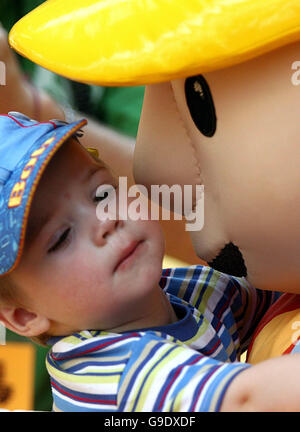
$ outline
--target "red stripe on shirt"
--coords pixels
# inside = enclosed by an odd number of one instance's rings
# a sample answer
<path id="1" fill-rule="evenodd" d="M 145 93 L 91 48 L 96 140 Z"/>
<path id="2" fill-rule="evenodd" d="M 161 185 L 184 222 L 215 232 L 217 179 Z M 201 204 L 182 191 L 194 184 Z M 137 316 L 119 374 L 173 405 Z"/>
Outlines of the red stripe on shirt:
<path id="1" fill-rule="evenodd" d="M 51 385 L 57 389 L 60 393 L 64 394 L 73 399 L 75 399 L 84 402 L 88 402 L 92 403 L 103 404 L 116 405 L 116 401 L 104 400 L 98 400 L 86 398 L 83 398 L 67 392 L 66 391 L 61 389 L 58 385 L 51 380 Z"/>
<path id="2" fill-rule="evenodd" d="M 161 409 L 169 391 L 174 382 L 177 378 L 181 371 L 184 367 L 192 365 L 198 362 L 201 358 L 200 356 L 198 357 L 197 355 L 197 358 L 193 360 L 193 361 L 183 365 L 178 368 L 172 379 L 169 383 L 165 391 L 159 404 L 158 409 L 159 410 Z"/>
<path id="3" fill-rule="evenodd" d="M 81 351 L 72 355 L 68 355 L 64 357 L 55 357 L 55 353 L 50 353 L 53 360 L 59 361 L 68 359 L 84 355 L 110 345 L 127 339 L 133 337 L 135 337 L 140 336 L 136 333 L 131 333 L 130 335 L 109 341 L 105 343 L 100 344 L 94 347 L 84 351 Z"/>

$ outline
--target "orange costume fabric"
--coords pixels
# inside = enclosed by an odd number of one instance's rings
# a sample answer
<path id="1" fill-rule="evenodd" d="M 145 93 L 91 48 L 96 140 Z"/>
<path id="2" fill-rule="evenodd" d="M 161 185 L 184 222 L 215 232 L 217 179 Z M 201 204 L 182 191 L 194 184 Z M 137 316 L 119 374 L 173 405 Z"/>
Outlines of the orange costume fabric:
<path id="1" fill-rule="evenodd" d="M 300 352 L 300 295 L 287 293 L 281 296 L 270 308 L 257 328 L 254 334 L 248 350 L 247 358 L 247 362 L 254 364 L 265 360 L 269 358 L 292 353 Z"/>

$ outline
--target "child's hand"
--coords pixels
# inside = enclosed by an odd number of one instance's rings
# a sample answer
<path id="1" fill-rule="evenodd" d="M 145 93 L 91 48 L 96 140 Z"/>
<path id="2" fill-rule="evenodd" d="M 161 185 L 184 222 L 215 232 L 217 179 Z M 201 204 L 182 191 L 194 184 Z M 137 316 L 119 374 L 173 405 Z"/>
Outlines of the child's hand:
<path id="1" fill-rule="evenodd" d="M 286 355 L 265 361 L 247 369 L 240 373 L 231 383 L 226 392 L 221 407 L 221 411 L 249 411 L 253 412 L 264 411 L 286 411 L 300 412 L 300 354 L 293 354 L 291 355 Z"/>
<path id="2" fill-rule="evenodd" d="M 28 81 L 21 70 L 14 52 L 9 46 L 8 42 L 7 33 L 0 23 L 0 61 L 5 64 L 6 85 L 0 85 L 0 114 L 6 114 L 10 111 L 17 111 L 22 113 L 31 118 L 41 121 L 52 119 L 50 118 L 64 119 L 64 114 L 61 108 L 44 92 L 36 90 Z"/>

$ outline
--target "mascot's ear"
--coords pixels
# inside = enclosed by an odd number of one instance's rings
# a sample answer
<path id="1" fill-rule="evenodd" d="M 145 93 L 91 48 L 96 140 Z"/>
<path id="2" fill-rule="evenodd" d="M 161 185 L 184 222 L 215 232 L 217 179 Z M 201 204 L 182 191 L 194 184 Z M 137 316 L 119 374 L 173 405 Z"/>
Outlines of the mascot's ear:
<path id="1" fill-rule="evenodd" d="M 185 82 L 185 92 L 187 104 L 192 118 L 195 124 L 201 133 L 207 137 L 211 137 L 215 134 L 217 125 L 217 120 L 214 103 L 210 89 L 206 80 L 202 75 L 200 75 L 187 78 Z"/>

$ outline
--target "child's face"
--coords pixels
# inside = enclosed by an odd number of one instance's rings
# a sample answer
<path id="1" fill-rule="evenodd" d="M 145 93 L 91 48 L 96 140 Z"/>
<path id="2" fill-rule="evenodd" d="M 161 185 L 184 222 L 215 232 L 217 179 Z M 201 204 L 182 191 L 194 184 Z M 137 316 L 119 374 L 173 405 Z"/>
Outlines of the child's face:
<path id="1" fill-rule="evenodd" d="M 74 331 L 85 329 L 122 329 L 132 322 L 138 322 L 141 317 L 149 315 L 157 294 L 164 248 L 164 241 L 158 222 L 141 220 L 137 221 L 126 220 L 122 221 L 114 220 L 99 221 L 96 216 L 97 199 L 95 193 L 100 184 L 116 184 L 108 170 L 94 160 L 80 145 L 76 140 L 71 140 L 60 149 L 47 168 L 41 179 L 31 207 L 24 252 L 20 264 L 13 273 L 13 278 L 20 287 L 28 309 L 47 317 L 51 322 L 50 332 L 54 335 L 67 334 Z M 127 260 L 123 260 L 122 265 L 117 264 L 132 251 Z"/>

